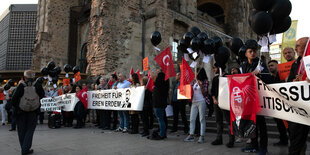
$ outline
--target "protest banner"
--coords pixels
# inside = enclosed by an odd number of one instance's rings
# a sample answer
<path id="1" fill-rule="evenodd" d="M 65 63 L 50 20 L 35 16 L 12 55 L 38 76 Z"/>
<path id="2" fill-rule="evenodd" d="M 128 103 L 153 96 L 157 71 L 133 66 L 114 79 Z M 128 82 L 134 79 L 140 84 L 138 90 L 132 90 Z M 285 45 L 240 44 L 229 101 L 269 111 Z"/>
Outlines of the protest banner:
<path id="1" fill-rule="evenodd" d="M 291 61 L 289 62 L 278 64 L 278 71 L 280 80 L 283 81 L 288 77 L 291 69 L 292 64 L 296 61 Z"/>
<path id="2" fill-rule="evenodd" d="M 50 97 L 41 99 L 40 101 L 41 103 L 41 111 L 54 111 L 58 110 L 69 111 L 74 111 L 74 108 L 76 104 L 79 100 L 76 96 L 75 93 L 71 93 L 73 94 L 67 94 L 59 96 L 52 98 Z"/>
<path id="3" fill-rule="evenodd" d="M 88 109 L 96 109 L 115 110 L 125 110 L 138 111 L 142 111 L 143 107 L 144 98 L 145 90 L 144 86 L 139 86 L 141 87 L 136 87 L 120 89 L 99 90 L 95 91 L 88 91 Z"/>
<path id="4" fill-rule="evenodd" d="M 296 82 L 283 83 L 271 84 L 266 84 L 261 80 L 257 78 L 256 82 L 260 103 L 262 110 L 257 114 L 260 115 L 267 116 L 277 118 L 310 126 L 310 105 L 309 107 L 310 95 L 309 91 L 310 89 L 310 85 L 306 81 Z M 230 110 L 229 99 L 229 87 L 227 82 L 227 78 L 221 76 L 219 84 L 219 106 L 221 109 Z"/>

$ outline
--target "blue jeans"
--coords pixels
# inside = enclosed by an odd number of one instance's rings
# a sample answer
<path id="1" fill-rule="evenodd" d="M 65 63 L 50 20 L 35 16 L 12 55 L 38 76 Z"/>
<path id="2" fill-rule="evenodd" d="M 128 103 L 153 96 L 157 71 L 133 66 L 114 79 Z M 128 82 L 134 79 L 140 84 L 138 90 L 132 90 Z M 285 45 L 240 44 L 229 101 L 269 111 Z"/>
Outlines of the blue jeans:
<path id="1" fill-rule="evenodd" d="M 124 129 L 125 128 L 129 129 L 129 112 L 127 111 L 120 111 L 118 112 L 120 120 L 120 124 L 119 128 Z"/>
<path id="2" fill-rule="evenodd" d="M 203 136 L 205 135 L 206 125 L 206 121 L 205 117 L 206 111 L 206 103 L 203 99 L 203 101 L 197 102 L 192 102 L 191 110 L 190 115 L 190 134 L 193 135 L 195 130 L 195 127 L 196 119 L 199 111 L 200 127 L 201 127 L 200 131 L 200 135 Z"/>
<path id="3" fill-rule="evenodd" d="M 157 119 L 158 119 L 160 130 L 160 136 L 162 137 L 166 136 L 166 127 L 164 119 L 165 111 L 165 109 L 163 108 L 154 108 L 154 112 Z"/>

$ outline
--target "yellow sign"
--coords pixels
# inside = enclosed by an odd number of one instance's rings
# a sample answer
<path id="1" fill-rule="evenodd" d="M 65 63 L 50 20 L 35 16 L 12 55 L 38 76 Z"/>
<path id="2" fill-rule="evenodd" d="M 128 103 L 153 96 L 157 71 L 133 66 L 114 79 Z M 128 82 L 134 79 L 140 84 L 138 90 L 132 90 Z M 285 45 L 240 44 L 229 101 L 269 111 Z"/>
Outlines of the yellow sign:
<path id="1" fill-rule="evenodd" d="M 296 40 L 297 24 L 298 20 L 293 20 L 291 26 L 287 31 L 283 33 L 282 39 L 281 56 L 281 63 L 283 63 L 287 62 L 283 56 L 283 50 L 287 47 L 293 47 L 291 48 L 295 49 Z"/>

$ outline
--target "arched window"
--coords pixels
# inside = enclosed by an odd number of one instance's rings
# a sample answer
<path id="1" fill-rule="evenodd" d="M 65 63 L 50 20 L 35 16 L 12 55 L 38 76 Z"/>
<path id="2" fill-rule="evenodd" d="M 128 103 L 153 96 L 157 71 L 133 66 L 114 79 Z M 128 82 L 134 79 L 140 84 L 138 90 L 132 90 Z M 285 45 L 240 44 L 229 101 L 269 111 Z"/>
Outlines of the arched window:
<path id="1" fill-rule="evenodd" d="M 209 3 L 205 3 L 199 6 L 198 5 L 198 10 L 202 11 L 203 13 L 207 13 L 207 14 L 215 19 L 218 24 L 224 24 L 225 22 L 225 18 L 224 11 L 222 7 L 214 3 L 208 2 Z"/>
<path id="2" fill-rule="evenodd" d="M 82 46 L 80 54 L 80 60 L 79 58 L 80 68 L 80 72 L 82 73 L 86 73 L 87 61 L 86 57 L 87 51 L 87 43 L 84 43 Z"/>

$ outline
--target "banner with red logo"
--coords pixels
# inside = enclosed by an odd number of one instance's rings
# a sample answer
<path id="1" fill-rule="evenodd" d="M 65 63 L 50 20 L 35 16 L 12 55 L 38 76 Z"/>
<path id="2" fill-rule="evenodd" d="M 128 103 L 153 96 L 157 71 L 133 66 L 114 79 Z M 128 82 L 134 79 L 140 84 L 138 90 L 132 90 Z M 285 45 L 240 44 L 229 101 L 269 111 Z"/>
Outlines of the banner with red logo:
<path id="1" fill-rule="evenodd" d="M 255 132 L 245 132 L 249 130 L 247 127 L 250 127 L 251 131 L 255 127 L 256 119 L 256 113 L 258 113 L 261 109 L 259 102 L 258 94 L 255 81 L 255 76 L 251 73 L 246 73 L 248 74 L 244 74 L 228 75 L 227 78 L 229 87 L 230 109 L 230 114 L 231 128 L 235 130 L 231 130 L 232 134 L 236 134 L 232 132 L 234 131 L 238 132 L 238 135 L 249 138 L 254 136 Z"/>
<path id="2" fill-rule="evenodd" d="M 310 126 L 310 84 L 305 81 L 295 82 L 289 82 L 273 84 L 266 84 L 259 78 L 255 77 L 256 79 L 255 81 L 259 99 L 259 103 L 262 110 L 256 114 L 258 115 L 267 116 L 289 121 L 298 123 Z M 228 83 L 228 78 L 224 77 L 220 77 L 219 86 L 219 108 L 226 110 L 230 110 L 230 91 Z"/>

